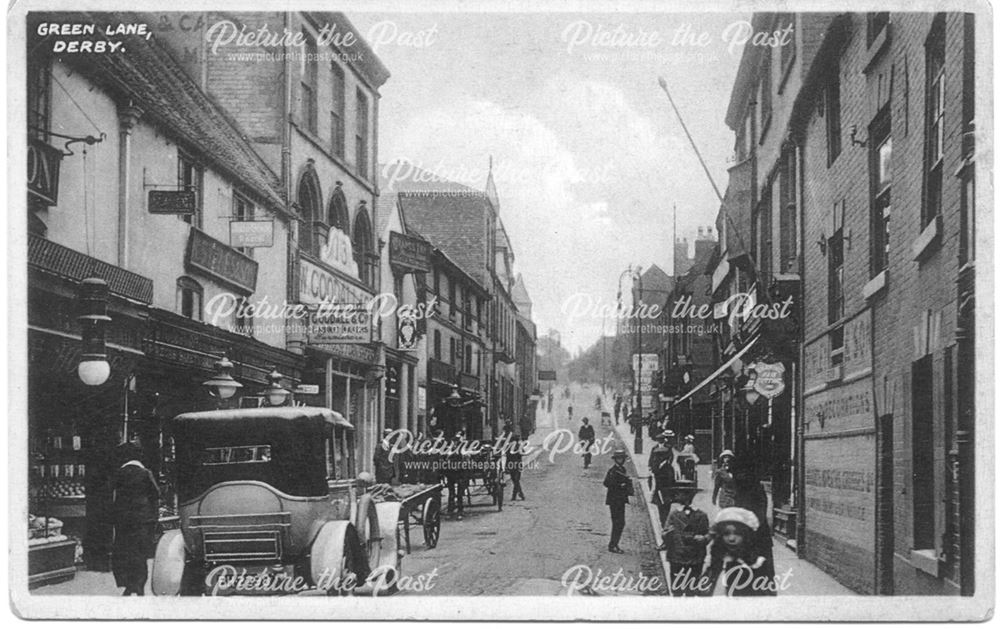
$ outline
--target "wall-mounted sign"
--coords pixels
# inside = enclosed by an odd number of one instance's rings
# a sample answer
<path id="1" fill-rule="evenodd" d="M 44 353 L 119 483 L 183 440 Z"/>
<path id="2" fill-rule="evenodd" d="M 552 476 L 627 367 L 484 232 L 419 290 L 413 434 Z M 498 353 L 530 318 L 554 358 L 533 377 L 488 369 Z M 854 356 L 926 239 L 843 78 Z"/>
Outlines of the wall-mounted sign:
<path id="1" fill-rule="evenodd" d="M 195 213 L 197 200 L 195 191 L 183 190 L 178 191 L 150 190 L 148 194 L 148 201 L 147 205 L 149 213 L 154 214 L 191 215 Z"/>
<path id="2" fill-rule="evenodd" d="M 351 277 L 357 279 L 359 275 L 356 261 L 354 257 L 352 241 L 349 236 L 335 227 L 331 227 L 329 233 L 327 242 L 320 252 L 320 260 L 335 269 L 345 273 Z"/>
<path id="3" fill-rule="evenodd" d="M 254 293 L 256 286 L 258 263 L 225 244 L 192 227 L 188 245 L 186 266 L 219 279 L 249 293 Z"/>
<path id="4" fill-rule="evenodd" d="M 230 246 L 237 248 L 265 248 L 273 246 L 274 228 L 274 220 L 264 220 L 260 221 L 230 221 Z"/>
<path id="5" fill-rule="evenodd" d="M 320 391 L 320 388 L 318 384 L 299 384 L 296 388 L 294 392 L 301 395 L 318 395 Z"/>
<path id="6" fill-rule="evenodd" d="M 430 260 L 431 254 L 431 248 L 428 242 L 402 233 L 390 232 L 389 250 L 390 264 L 409 271 L 422 272 L 429 272 L 431 268 Z"/>
<path id="7" fill-rule="evenodd" d="M 754 367 L 756 374 L 756 378 L 754 384 L 754 389 L 762 396 L 766 399 L 773 399 L 781 395 L 785 389 L 784 375 L 785 371 L 784 365 L 780 363 L 757 363 Z"/>
<path id="8" fill-rule="evenodd" d="M 316 346 L 331 345 L 349 343 L 371 343 L 373 327 L 373 319 L 371 311 L 367 304 L 340 304 L 321 312 L 319 308 L 308 315 L 307 335 L 309 344 Z"/>
<path id="9" fill-rule="evenodd" d="M 302 304 L 316 304 L 327 302 L 337 304 L 368 303 L 373 297 L 372 293 L 356 285 L 343 277 L 305 259 L 300 259 L 300 294 L 299 299 Z"/>
<path id="10" fill-rule="evenodd" d="M 804 397 L 803 414 L 807 435 L 864 429 L 874 430 L 875 418 L 874 392 L 871 378 L 863 378 L 847 384 L 834 387 Z"/>
<path id="11" fill-rule="evenodd" d="M 538 381 L 556 381 L 556 370 L 538 370 Z"/>
<path id="12" fill-rule="evenodd" d="M 31 138 L 28 143 L 27 158 L 27 179 L 29 195 L 39 200 L 45 205 L 56 205 L 58 200 L 58 189 L 60 166 L 63 155 L 61 151 L 47 144 L 36 138 Z"/>
<path id="13" fill-rule="evenodd" d="M 843 378 L 846 380 L 868 374 L 872 371 L 872 310 L 869 308 L 844 324 Z"/>

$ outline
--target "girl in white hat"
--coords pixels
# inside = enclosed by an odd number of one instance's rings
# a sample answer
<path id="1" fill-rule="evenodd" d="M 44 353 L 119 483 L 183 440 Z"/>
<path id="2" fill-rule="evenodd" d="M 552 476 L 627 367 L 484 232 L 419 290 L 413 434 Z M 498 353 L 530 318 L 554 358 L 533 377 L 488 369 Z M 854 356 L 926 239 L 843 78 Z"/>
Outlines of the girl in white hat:
<path id="1" fill-rule="evenodd" d="M 729 507 L 720 510 L 716 515 L 712 531 L 713 538 L 708 555 L 708 564 L 707 573 L 714 593 L 719 585 L 726 596 L 754 596 L 773 595 L 773 580 L 766 575 L 773 574 L 773 569 L 767 570 L 768 559 L 758 553 L 755 539 L 761 524 L 752 511 L 738 507 Z"/>

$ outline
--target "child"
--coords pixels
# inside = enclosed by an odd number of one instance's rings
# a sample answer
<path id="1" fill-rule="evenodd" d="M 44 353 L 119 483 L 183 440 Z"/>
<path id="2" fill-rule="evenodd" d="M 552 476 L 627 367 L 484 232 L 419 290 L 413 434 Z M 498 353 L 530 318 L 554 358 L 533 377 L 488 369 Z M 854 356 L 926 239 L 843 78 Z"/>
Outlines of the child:
<path id="1" fill-rule="evenodd" d="M 672 510 L 667 518 L 663 536 L 663 543 L 657 550 L 666 550 L 670 571 L 669 585 L 672 596 L 696 596 L 709 594 L 711 590 L 706 579 L 702 580 L 702 569 L 706 554 L 706 546 L 709 541 L 709 521 L 705 512 L 691 506 L 693 498 L 700 490 L 692 482 L 678 481 L 674 486 L 674 500 L 682 506 Z"/>
<path id="2" fill-rule="evenodd" d="M 759 552 L 756 536 L 761 523 L 751 511 L 737 507 L 729 507 L 720 510 L 716 516 L 712 533 L 713 539 L 709 554 L 710 559 L 707 573 L 714 592 L 716 583 L 720 581 L 727 596 L 757 596 L 774 594 L 765 574 L 773 574 L 773 567 L 768 567 L 769 560 Z"/>

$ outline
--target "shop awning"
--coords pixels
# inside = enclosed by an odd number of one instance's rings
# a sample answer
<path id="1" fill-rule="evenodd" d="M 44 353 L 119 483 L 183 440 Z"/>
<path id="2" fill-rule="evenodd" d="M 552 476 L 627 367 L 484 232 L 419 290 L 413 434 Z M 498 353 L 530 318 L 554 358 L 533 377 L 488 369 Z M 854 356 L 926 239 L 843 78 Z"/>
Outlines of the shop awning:
<path id="1" fill-rule="evenodd" d="M 702 388 L 711 382 L 732 365 L 736 361 L 742 357 L 749 349 L 755 345 L 760 336 L 754 338 L 709 376 L 703 380 L 690 390 L 671 404 L 671 408 L 675 407 L 693 395 Z"/>

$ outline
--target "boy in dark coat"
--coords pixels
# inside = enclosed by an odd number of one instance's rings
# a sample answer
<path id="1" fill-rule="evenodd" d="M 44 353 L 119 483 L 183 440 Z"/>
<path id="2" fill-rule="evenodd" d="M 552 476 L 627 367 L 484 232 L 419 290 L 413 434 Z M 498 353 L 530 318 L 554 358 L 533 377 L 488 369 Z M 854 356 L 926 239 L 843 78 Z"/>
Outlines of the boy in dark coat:
<path id="1" fill-rule="evenodd" d="M 682 505 L 669 513 L 663 533 L 663 543 L 657 550 L 666 550 L 670 569 L 670 588 L 672 596 L 693 596 L 706 595 L 708 591 L 707 583 L 701 582 L 702 570 L 706 554 L 706 548 L 710 540 L 708 515 L 691 505 L 693 498 L 700 490 L 692 482 L 678 481 L 674 490 L 675 501 Z"/>

